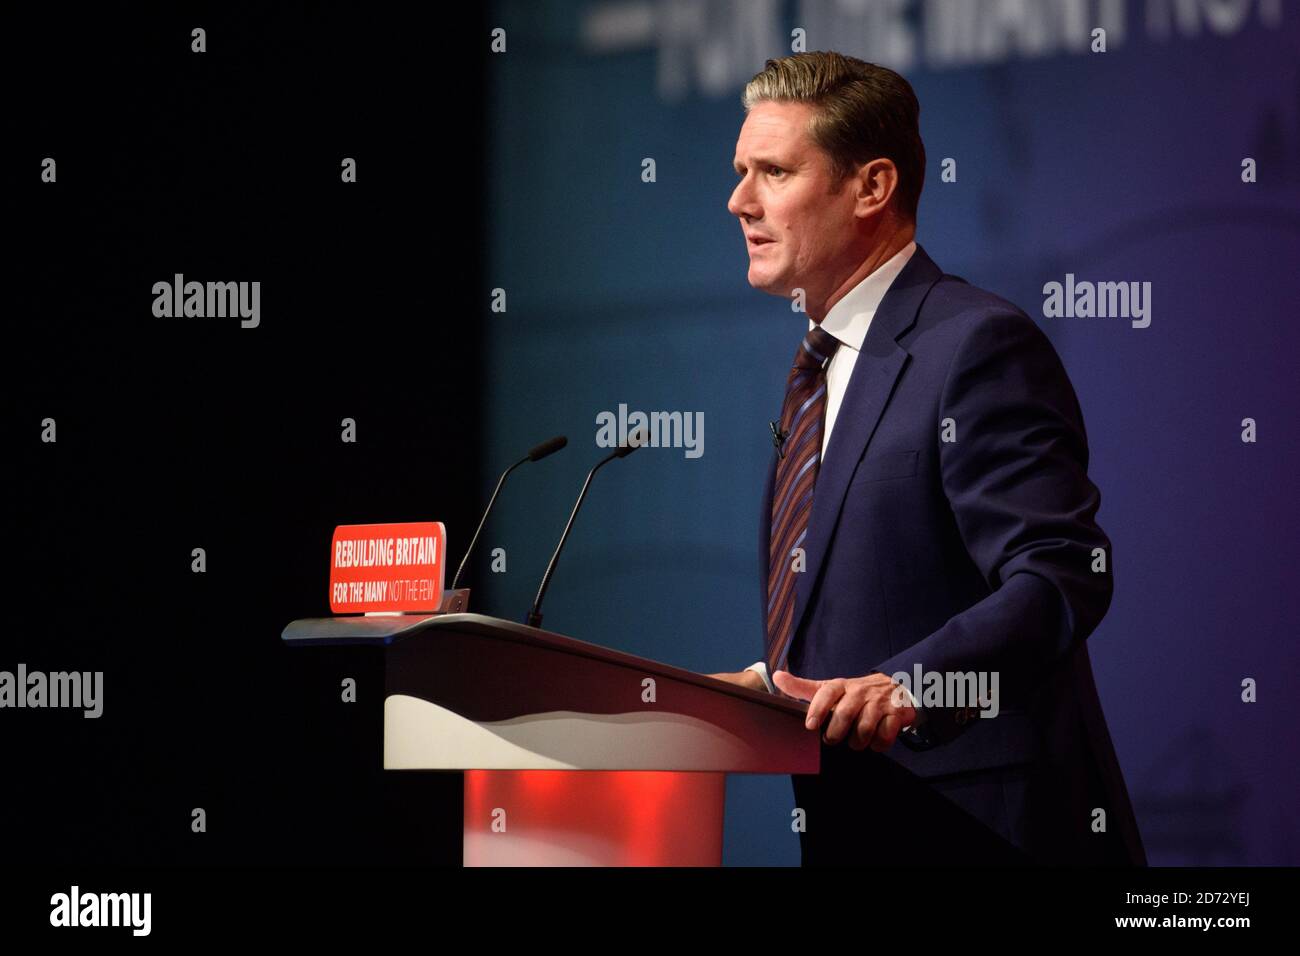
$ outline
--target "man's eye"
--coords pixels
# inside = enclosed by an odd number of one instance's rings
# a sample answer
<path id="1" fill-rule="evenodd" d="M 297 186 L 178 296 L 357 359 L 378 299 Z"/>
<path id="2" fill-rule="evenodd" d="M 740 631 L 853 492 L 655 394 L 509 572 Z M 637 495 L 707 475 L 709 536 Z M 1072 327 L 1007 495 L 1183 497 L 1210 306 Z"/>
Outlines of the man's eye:
<path id="1" fill-rule="evenodd" d="M 778 175 L 784 173 L 783 167 L 775 166 L 769 166 L 768 170 L 769 174 Z"/>

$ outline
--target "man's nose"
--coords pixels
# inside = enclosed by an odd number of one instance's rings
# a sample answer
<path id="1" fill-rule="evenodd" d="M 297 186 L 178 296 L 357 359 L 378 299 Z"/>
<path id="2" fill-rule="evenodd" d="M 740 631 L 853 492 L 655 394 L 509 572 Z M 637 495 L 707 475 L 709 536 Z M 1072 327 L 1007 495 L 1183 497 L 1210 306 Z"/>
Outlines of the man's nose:
<path id="1" fill-rule="evenodd" d="M 739 218 L 759 218 L 759 211 L 747 185 L 748 179 L 742 179 L 733 191 L 727 205 L 728 211 Z"/>

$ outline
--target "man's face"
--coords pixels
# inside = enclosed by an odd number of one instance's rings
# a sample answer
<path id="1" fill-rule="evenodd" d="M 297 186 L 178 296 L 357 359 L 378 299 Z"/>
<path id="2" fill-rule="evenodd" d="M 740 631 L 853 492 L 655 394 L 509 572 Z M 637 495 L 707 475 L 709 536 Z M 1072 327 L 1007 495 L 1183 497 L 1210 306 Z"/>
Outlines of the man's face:
<path id="1" fill-rule="evenodd" d="M 728 203 L 728 210 L 740 219 L 750 259 L 748 280 L 752 286 L 775 295 L 792 296 L 794 288 L 803 288 L 811 302 L 828 295 L 843 270 L 845 257 L 850 257 L 857 223 L 854 214 L 854 177 L 850 177 L 832 194 L 833 175 L 829 158 L 812 140 L 807 129 L 815 110 L 808 103 L 763 101 L 753 106 L 745 119 L 738 138 L 733 165 L 740 179 Z"/>

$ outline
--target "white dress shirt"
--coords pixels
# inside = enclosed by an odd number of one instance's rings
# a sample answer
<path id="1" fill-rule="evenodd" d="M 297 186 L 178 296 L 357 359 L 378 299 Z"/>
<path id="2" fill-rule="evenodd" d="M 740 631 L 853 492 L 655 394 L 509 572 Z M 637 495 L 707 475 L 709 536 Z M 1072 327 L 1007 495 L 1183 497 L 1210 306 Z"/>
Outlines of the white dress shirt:
<path id="1" fill-rule="evenodd" d="M 881 301 L 916 249 L 916 242 L 909 242 L 905 247 L 865 277 L 831 308 L 821 323 L 822 329 L 835 337 L 841 343 L 825 365 L 827 398 L 823 431 L 822 458 L 824 462 L 831 433 L 867 332 Z M 760 674 L 769 692 L 776 693 L 763 660 L 746 667 Z M 817 324 L 810 317 L 808 325 L 810 330 Z"/>

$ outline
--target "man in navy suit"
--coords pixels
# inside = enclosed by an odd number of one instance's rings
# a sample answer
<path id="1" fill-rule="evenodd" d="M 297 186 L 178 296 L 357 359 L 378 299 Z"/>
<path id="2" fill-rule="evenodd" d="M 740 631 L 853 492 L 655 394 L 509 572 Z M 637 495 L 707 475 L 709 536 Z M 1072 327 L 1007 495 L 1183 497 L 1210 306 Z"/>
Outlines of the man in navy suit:
<path id="1" fill-rule="evenodd" d="M 998 861 L 1145 864 L 1143 847 L 1095 688 L 1085 641 L 1105 614 L 1112 594 L 1110 541 L 1095 520 L 1101 496 L 1086 474 L 1088 451 L 1081 410 L 1059 356 L 1038 326 L 1019 307 L 943 272 L 914 240 L 925 165 L 915 93 L 895 72 L 834 53 L 804 53 L 772 61 L 747 85 L 734 162 L 738 182 L 727 206 L 746 234 L 751 286 L 801 303 L 809 321 L 790 371 L 763 503 L 760 556 L 765 658 L 744 671 L 713 676 L 809 701 L 807 727 L 822 734 L 822 773 L 793 777 L 796 803 L 806 816 L 800 844 L 804 863 L 983 862 L 939 820 L 935 793 L 1001 839 L 987 845 L 1015 849 Z"/>

